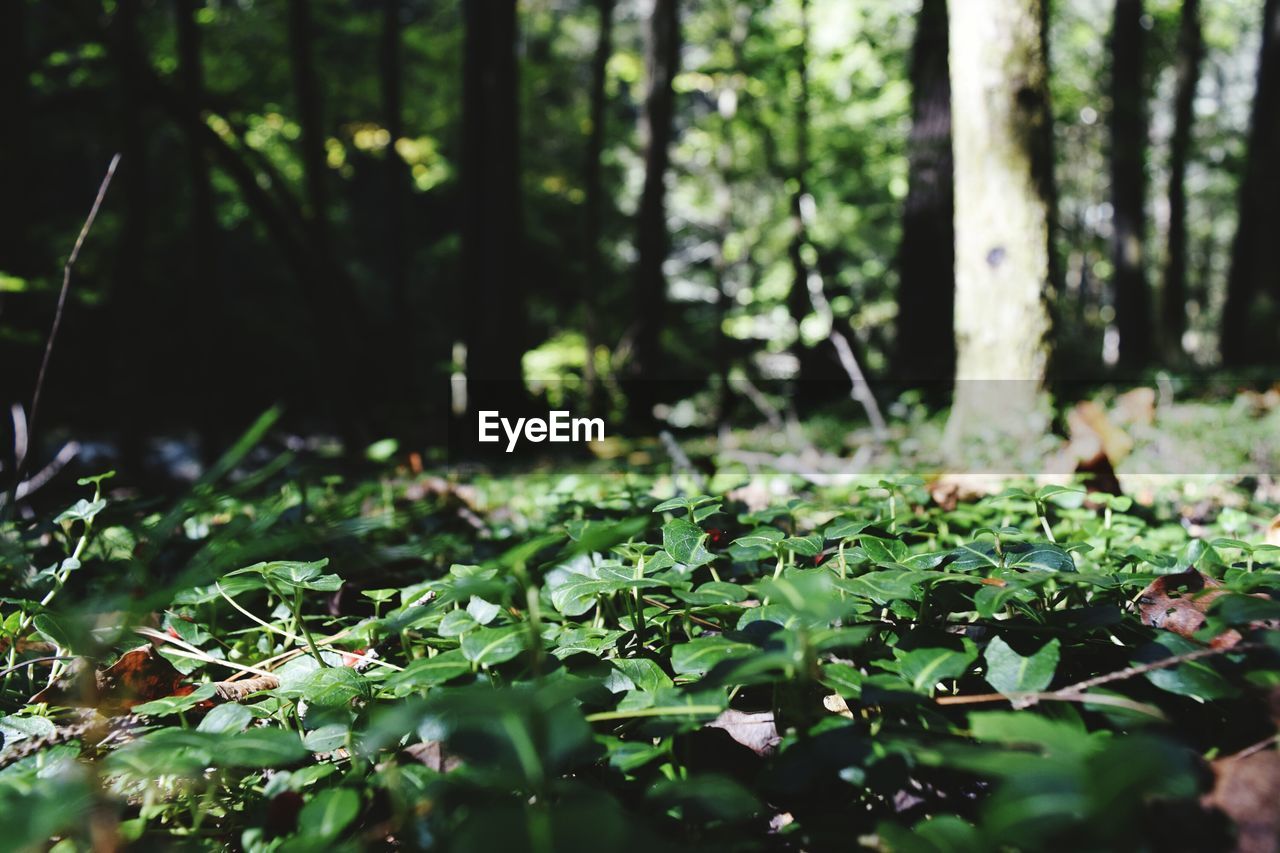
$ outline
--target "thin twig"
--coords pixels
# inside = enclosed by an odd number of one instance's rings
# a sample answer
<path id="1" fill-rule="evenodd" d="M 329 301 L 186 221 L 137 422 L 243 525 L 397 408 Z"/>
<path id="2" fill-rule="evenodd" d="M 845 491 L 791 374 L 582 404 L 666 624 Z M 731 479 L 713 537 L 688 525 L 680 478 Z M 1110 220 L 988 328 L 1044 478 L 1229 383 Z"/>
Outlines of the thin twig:
<path id="1" fill-rule="evenodd" d="M 215 586 L 220 595 L 235 609 L 249 619 L 270 632 L 278 634 L 299 644 L 305 643 L 306 639 L 271 624 L 260 618 L 242 606 L 226 593 L 219 583 L 215 582 Z M 402 671 L 402 667 L 363 653 L 341 651 L 342 656 L 392 669 L 396 671 Z M 333 641 L 330 638 L 322 638 L 316 641 L 322 644 Z"/>
<path id="2" fill-rule="evenodd" d="M 1024 707 L 1044 700 L 1079 701 L 1101 704 L 1121 705 L 1117 697 L 1086 693 L 1090 688 L 1130 678 L 1191 661 L 1235 651 L 1241 651 L 1259 647 L 1254 643 L 1244 643 L 1228 648 L 1209 648 L 1199 649 L 1148 663 L 1133 666 L 1085 680 L 1049 693 L 1029 692 L 994 693 L 939 697 L 934 701 L 940 705 L 959 705 L 993 703 L 1005 701 Z"/>
<path id="3" fill-rule="evenodd" d="M 51 327 L 38 373 L 26 430 L 28 447 L 33 446 L 41 398 L 54 345 L 64 312 L 73 267 L 90 230 L 97 216 L 122 155 L 117 152 L 109 164 L 92 206 L 75 242 L 73 249 L 64 266 L 62 283 Z M 24 459 L 16 461 L 13 481 L 10 487 L 8 505 L 12 506 L 16 502 L 18 488 L 21 483 L 26 453 Z"/>
<path id="4" fill-rule="evenodd" d="M 1265 750 L 1280 741 L 1280 734 L 1275 734 L 1264 739 L 1231 755 L 1223 757 L 1221 761 L 1233 761 L 1247 758 L 1257 753 Z"/>
<path id="5" fill-rule="evenodd" d="M 133 629 L 137 633 L 150 639 L 168 644 L 175 647 L 167 650 L 170 654 L 218 665 L 256 675 L 265 676 L 271 676 L 270 672 L 257 667 L 241 664 L 215 657 L 200 649 L 168 634 L 146 627 L 141 627 Z"/>
<path id="6" fill-rule="evenodd" d="M 82 446 L 78 442 L 72 441 L 63 446 L 51 461 L 42 469 L 31 477 L 21 482 L 15 492 L 15 500 L 21 500 L 48 484 L 63 468 L 77 456 Z M 3 493 L 0 497 L 0 506 L 6 505 L 9 496 Z"/>
<path id="7" fill-rule="evenodd" d="M 1137 665 L 1111 673 L 1095 677 L 1064 688 L 1056 692 L 1071 692 L 1078 693 L 1099 685 L 1126 679 L 1186 662 L 1237 651 L 1249 650 L 1259 646 L 1255 643 L 1241 643 L 1232 647 L 1206 648 L 1180 654 L 1149 663 Z"/>
<path id="8" fill-rule="evenodd" d="M 71 660 L 75 660 L 76 656 L 55 655 L 26 659 L 6 669 L 0 670 L 0 678 L 21 670 L 34 664 L 52 662 Z"/>

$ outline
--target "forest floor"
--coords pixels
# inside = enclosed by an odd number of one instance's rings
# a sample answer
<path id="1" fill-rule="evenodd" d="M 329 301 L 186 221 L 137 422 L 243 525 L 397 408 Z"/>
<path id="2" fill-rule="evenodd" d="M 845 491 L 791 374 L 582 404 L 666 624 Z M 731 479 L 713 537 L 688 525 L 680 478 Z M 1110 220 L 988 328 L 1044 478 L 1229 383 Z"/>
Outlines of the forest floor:
<path id="1" fill-rule="evenodd" d="M 623 849 L 906 850 L 1221 848 L 1273 840 L 1280 825 L 1280 638 L 1279 394 L 1242 394 L 1225 401 L 1168 403 L 1147 392 L 1070 407 L 1022 471 L 947 472 L 933 453 L 943 420 L 906 411 L 883 441 L 832 419 L 723 435 L 614 442 L 581 466 L 554 459 L 516 471 L 440 470 L 383 442 L 358 473 L 294 453 L 262 454 L 266 418 L 177 500 L 112 491 L 112 478 L 88 478 L 65 511 L 5 528 L 0 606 L 0 834 L 17 849 L 144 848 L 531 850 Z"/>

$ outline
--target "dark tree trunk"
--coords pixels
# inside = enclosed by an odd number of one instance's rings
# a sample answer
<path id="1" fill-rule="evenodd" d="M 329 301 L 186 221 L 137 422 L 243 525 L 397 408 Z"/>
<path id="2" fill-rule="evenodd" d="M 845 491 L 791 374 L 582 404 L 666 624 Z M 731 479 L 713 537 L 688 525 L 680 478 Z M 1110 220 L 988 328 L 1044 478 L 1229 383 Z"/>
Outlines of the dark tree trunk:
<path id="1" fill-rule="evenodd" d="M 950 89 L 948 62 L 948 14 L 946 0 L 924 0 L 918 18 L 911 63 L 912 105 L 912 127 L 909 139 L 909 187 L 903 214 L 903 230 L 898 257 L 899 281 L 897 330 L 895 344 L 895 375 L 903 381 L 949 383 L 956 369 L 953 326 L 955 281 Z"/>
<path id="2" fill-rule="evenodd" d="M 156 305 L 146 281 L 146 253 L 149 224 L 149 180 L 146 130 L 144 124 L 144 97 L 147 54 L 138 32 L 139 0 L 119 0 L 107 34 L 114 51 L 112 58 L 117 75 L 120 102 L 119 123 L 121 161 L 118 178 L 123 213 L 121 229 L 115 248 L 114 282 L 110 300 L 110 320 L 104 324 L 109 338 L 103 349 L 112 354 L 113 369 L 119 376 L 147 357 L 146 348 L 157 339 L 151 317 Z M 127 382 L 118 395 L 124 418 L 122 451 L 124 469 L 135 473 L 142 470 L 144 428 L 150 414 L 147 385 Z"/>
<path id="3" fill-rule="evenodd" d="M 1170 145 L 1168 204 L 1170 210 L 1162 298 L 1162 332 L 1163 348 L 1168 356 L 1179 360 L 1183 354 L 1181 340 L 1186 328 L 1188 247 L 1185 175 L 1191 147 L 1194 116 L 1194 101 L 1199 79 L 1203 47 L 1198 0 L 1183 0 L 1178 41 L 1177 76 L 1174 109 L 1174 125 Z"/>
<path id="4" fill-rule="evenodd" d="M 669 249 L 669 235 L 667 230 L 665 182 L 670 160 L 669 147 L 673 133 L 675 95 L 672 82 L 678 72 L 680 52 L 678 0 L 655 0 L 650 26 L 648 50 L 648 91 L 645 107 L 645 176 L 637 223 L 637 250 L 635 294 L 636 327 L 631 381 L 626 389 L 631 416 L 644 422 L 652 418 L 652 407 L 657 401 L 661 354 L 660 337 L 666 318 L 666 283 L 663 268 Z"/>
<path id="5" fill-rule="evenodd" d="M 195 16 L 201 0 L 176 0 L 177 46 L 182 95 L 191 111 L 184 128 L 187 137 L 188 175 L 192 203 L 191 262 L 189 273 L 199 292 L 209 296 L 215 266 L 217 230 L 209 164 L 206 151 L 200 140 L 198 125 L 203 124 L 203 110 L 206 102 L 201 49 L 201 34 Z"/>
<path id="6" fill-rule="evenodd" d="M 1280 280 L 1274 259 L 1276 234 L 1280 234 L 1280 109 L 1280 0 L 1266 0 L 1263 19 L 1263 36 L 1259 62 L 1257 86 L 1252 112 L 1247 159 L 1239 190 L 1239 220 L 1233 246 L 1227 296 L 1222 322 L 1222 358 L 1229 367 L 1280 359 L 1280 337 L 1277 333 L 1275 313 L 1268 318 L 1254 316 L 1258 297 L 1270 291 L 1272 306 L 1280 305 Z"/>
<path id="7" fill-rule="evenodd" d="M 0 196 L 10 201 L 0 204 L 0 272 L 23 277 L 30 276 L 38 270 L 31 256 L 27 234 L 30 211 L 13 199 L 30 199 L 28 70 L 26 52 L 25 0 L 8 0 L 0 5 L 0 114 L 5 116 L 6 128 L 0 135 L 0 161 L 4 166 L 0 173 Z M 0 309 L 4 303 L 0 292 Z"/>
<path id="8" fill-rule="evenodd" d="M 1111 44 L 1112 68 L 1111 160 L 1113 221 L 1112 250 L 1115 304 L 1120 343 L 1120 365 L 1130 369 L 1143 367 L 1150 358 L 1152 322 L 1145 268 L 1145 156 L 1148 136 L 1143 75 L 1145 33 L 1142 24 L 1143 0 L 1116 0 Z"/>
<path id="9" fill-rule="evenodd" d="M 600 340 L 597 312 L 596 295 L 604 286 L 603 257 L 601 245 L 603 202 L 602 158 L 606 135 L 606 106 L 607 64 L 613 52 L 613 19 L 615 0 L 596 0 L 598 11 L 598 38 L 592 64 L 590 104 L 591 126 L 584 165 L 585 202 L 584 206 L 585 224 L 584 230 L 585 272 L 581 296 L 586 357 L 584 375 L 587 397 L 592 410 L 596 411 L 597 377 L 595 367 L 595 352 Z"/>
<path id="10" fill-rule="evenodd" d="M 301 133 L 301 144 L 305 189 L 305 202 L 311 228 L 317 246 L 326 245 L 328 237 L 328 224 L 327 161 L 325 149 L 325 135 L 320 96 L 313 58 L 313 41 L 314 37 L 309 0 L 288 0 L 288 36 L 291 70 Z"/>
<path id="11" fill-rule="evenodd" d="M 809 239 L 804 214 L 804 205 L 809 195 L 808 178 L 810 167 L 810 148 L 809 139 L 810 121 L 808 0 L 801 0 L 800 40 L 796 48 L 796 68 L 799 84 L 799 92 L 796 102 L 795 125 L 796 143 L 795 162 L 792 176 L 795 187 L 790 200 L 790 209 L 792 220 L 792 237 L 788 249 L 788 255 L 792 266 L 793 278 L 788 300 L 789 311 L 797 326 L 811 311 L 808 287 L 809 269 L 804 257 L 803 249 Z M 805 361 L 803 341 L 798 336 L 794 350 L 801 362 Z"/>
<path id="12" fill-rule="evenodd" d="M 498 408 L 499 402 L 509 405 L 521 386 L 521 359 L 524 349 L 525 274 L 521 268 L 523 242 L 520 181 L 516 44 L 517 32 L 517 0 L 466 0 L 463 5 L 465 21 L 463 139 L 461 165 L 463 207 L 462 240 L 462 267 L 465 304 L 458 306 L 459 316 L 466 316 L 468 394 L 474 408 Z"/>
<path id="13" fill-rule="evenodd" d="M 404 136 L 403 103 L 402 15 L 404 11 L 404 0 L 382 0 L 382 21 L 379 58 L 379 87 L 384 125 L 391 141 L 384 153 L 383 171 L 384 267 L 393 315 L 392 326 L 393 342 L 389 348 L 400 372 L 408 376 L 412 388 L 417 374 L 412 344 L 415 325 L 409 295 L 406 243 L 406 216 L 409 204 L 409 173 L 396 148 L 396 142 Z"/>

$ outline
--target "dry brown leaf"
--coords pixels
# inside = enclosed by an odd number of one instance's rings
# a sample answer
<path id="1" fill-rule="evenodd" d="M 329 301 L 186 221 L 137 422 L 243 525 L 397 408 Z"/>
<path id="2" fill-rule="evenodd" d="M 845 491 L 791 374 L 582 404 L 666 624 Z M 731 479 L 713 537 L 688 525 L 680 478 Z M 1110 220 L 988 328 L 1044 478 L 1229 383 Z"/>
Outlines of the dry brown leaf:
<path id="1" fill-rule="evenodd" d="M 1185 572 L 1161 576 L 1146 587 L 1139 595 L 1137 602 L 1143 622 L 1153 627 L 1166 629 L 1192 640 L 1206 620 L 1206 613 L 1213 601 L 1229 592 L 1220 582 L 1194 569 L 1189 569 Z M 1232 629 L 1216 636 L 1209 645 L 1214 648 L 1230 648 L 1241 642 L 1242 636 L 1239 631 Z M 1254 593 L 1254 597 L 1266 599 L 1266 595 Z M 1255 623 L 1250 627 L 1260 627 L 1269 623 Z"/>
<path id="2" fill-rule="evenodd" d="M 1213 761 L 1214 788 L 1202 798 L 1202 805 L 1220 810 L 1231 818 L 1237 829 L 1236 850 L 1242 853 L 1275 853 L 1280 841 L 1280 753 L 1272 749 L 1238 757 L 1231 756 Z"/>
<path id="3" fill-rule="evenodd" d="M 773 754 L 781 740 L 772 712 L 752 713 L 729 709 L 720 714 L 715 720 L 707 724 L 708 728 L 722 729 L 736 742 L 750 749 L 758 755 L 763 757 Z"/>
<path id="4" fill-rule="evenodd" d="M 1280 513 L 1269 523 L 1265 539 L 1266 543 L 1270 545 L 1280 547 Z"/>
<path id="5" fill-rule="evenodd" d="M 107 716 L 125 713 L 135 705 L 174 695 L 185 695 L 195 690 L 194 686 L 183 683 L 185 677 L 149 643 L 126 652 L 111 666 L 95 673 L 91 682 L 86 678 L 87 664 L 73 666 L 67 677 L 37 693 L 30 701 L 78 707 L 94 707 Z"/>
<path id="6" fill-rule="evenodd" d="M 1147 387 L 1133 388 L 1117 397 L 1113 405 L 1113 415 L 1116 422 L 1121 424 L 1149 426 L 1154 422 L 1156 413 L 1157 393 L 1155 389 Z"/>
<path id="7" fill-rule="evenodd" d="M 932 500 L 945 511 L 953 511 L 958 504 L 973 502 L 985 497 L 997 494 L 1003 489 L 1004 479 L 998 475 L 967 473 L 950 473 L 944 474 L 929 482 L 926 487 Z"/>
<path id="8" fill-rule="evenodd" d="M 432 770 L 444 773 L 450 772 L 462 764 L 460 759 L 446 751 L 441 742 L 432 740 L 409 745 L 403 749 L 402 753 Z"/>
<path id="9" fill-rule="evenodd" d="M 826 710 L 850 719 L 854 719 L 854 714 L 848 706 L 846 701 L 839 693 L 834 693 L 823 697 L 823 705 Z"/>

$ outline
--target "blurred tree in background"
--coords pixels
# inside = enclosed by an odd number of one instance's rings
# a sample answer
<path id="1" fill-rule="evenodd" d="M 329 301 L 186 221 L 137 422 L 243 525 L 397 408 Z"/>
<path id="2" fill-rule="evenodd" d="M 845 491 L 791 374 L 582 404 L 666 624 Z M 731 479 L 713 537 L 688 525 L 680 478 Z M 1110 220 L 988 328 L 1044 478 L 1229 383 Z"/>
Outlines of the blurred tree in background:
<path id="1" fill-rule="evenodd" d="M 299 422 L 356 435 L 371 422 L 413 436 L 446 423 L 464 376 L 474 409 L 489 382 L 524 383 L 531 398 L 683 427 L 762 417 L 760 407 L 825 406 L 861 418 L 849 396 L 851 360 L 886 400 L 913 381 L 949 388 L 958 333 L 964 375 L 968 299 L 981 324 L 1012 304 L 992 281 L 966 286 L 968 271 L 1017 268 L 1049 312 L 998 331 L 1020 353 L 1055 352 L 1047 378 L 1137 378 L 1151 370 L 1236 370 L 1277 363 L 1280 283 L 1265 250 L 1280 221 L 1276 151 L 1280 92 L 1276 0 L 1069 0 L 983 0 L 982 10 L 935 0 L 502 0 L 356 0 L 65 0 L 9 0 L 0 11 L 0 148 L 4 188 L 0 234 L 0 398 L 27 404 L 57 296 L 61 266 L 110 155 L 123 153 L 119 176 L 78 266 L 50 376 L 45 423 L 130 435 L 192 426 L 215 436 L 279 399 Z M 1009 168 L 1012 148 L 966 153 L 960 125 L 984 120 L 951 107 L 992 46 L 956 44 L 987 17 L 1033 21 L 1043 36 L 1009 54 L 1041 53 L 1035 67 L 1006 66 L 1017 111 L 1007 132 L 1033 158 L 1043 213 L 1023 236 L 991 236 L 1024 202 L 980 170 Z M 1037 366 L 993 351 L 991 368 L 1018 377 Z M 991 191 L 982 203 L 965 194 L 966 180 Z"/>

